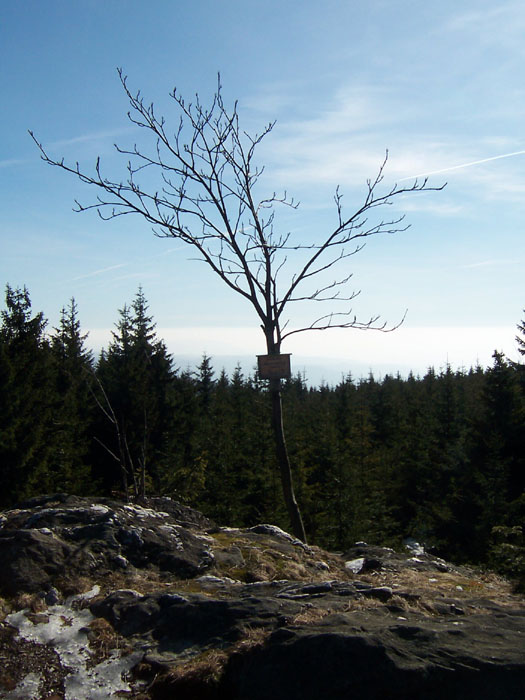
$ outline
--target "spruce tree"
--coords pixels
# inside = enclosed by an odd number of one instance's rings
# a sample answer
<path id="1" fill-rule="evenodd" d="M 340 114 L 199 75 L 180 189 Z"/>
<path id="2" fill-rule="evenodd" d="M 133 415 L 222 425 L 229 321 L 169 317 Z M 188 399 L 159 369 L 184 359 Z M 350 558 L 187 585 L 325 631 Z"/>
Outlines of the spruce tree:
<path id="1" fill-rule="evenodd" d="M 521 355 L 525 355 L 525 319 L 519 324 L 516 326 L 520 334 L 516 336 L 516 341 L 518 345 L 518 351 Z M 525 314 L 525 308 L 524 311 Z"/>
<path id="2" fill-rule="evenodd" d="M 93 353 L 84 346 L 88 334 L 82 334 L 76 301 L 72 298 L 68 307 L 61 310 L 60 322 L 51 339 L 51 347 L 54 367 L 57 401 L 54 411 L 55 417 L 54 422 L 56 449 L 53 460 L 53 465 L 57 486 L 62 490 L 78 494 L 92 493 L 95 487 L 89 464 L 90 449 L 93 438 L 92 427 L 94 404 L 90 387 L 93 382 Z"/>
<path id="3" fill-rule="evenodd" d="M 36 493 L 54 489 L 54 483 L 50 463 L 55 446 L 52 440 L 52 428 L 54 401 L 54 392 L 49 344 L 45 336 L 46 320 L 41 312 L 33 315 L 29 293 L 26 287 L 14 289 L 7 285 L 5 298 L 6 308 L 1 313 L 2 324 L 0 328 L 0 377 L 1 385 L 0 435 L 0 502 L 4 505 Z"/>
<path id="4" fill-rule="evenodd" d="M 99 383 L 99 405 L 105 419 L 99 442 L 113 459 L 114 469 L 106 476 L 106 486 L 115 487 L 119 476 L 125 492 L 131 486 L 135 496 L 143 496 L 147 490 L 158 490 L 162 472 L 166 467 L 166 446 L 171 418 L 171 394 L 174 375 L 171 358 L 163 341 L 158 340 L 152 316 L 147 315 L 148 307 L 143 291 L 140 287 L 130 308 L 126 305 L 119 311 L 120 317 L 107 352 L 101 356 L 97 369 L 97 379 Z"/>
<path id="5" fill-rule="evenodd" d="M 525 461 L 522 448 L 525 437 L 525 419 L 523 397 L 519 387 L 517 374 L 511 363 L 500 352 L 495 352 L 493 366 L 485 373 L 485 382 L 476 417 L 472 424 L 471 447 L 467 467 L 463 473 L 460 484 L 461 498 L 458 503 L 456 516 L 461 526 L 458 530 L 458 548 L 461 558 L 483 560 L 487 555 L 492 527 L 510 524 L 511 504 L 522 496 L 525 485 Z"/>

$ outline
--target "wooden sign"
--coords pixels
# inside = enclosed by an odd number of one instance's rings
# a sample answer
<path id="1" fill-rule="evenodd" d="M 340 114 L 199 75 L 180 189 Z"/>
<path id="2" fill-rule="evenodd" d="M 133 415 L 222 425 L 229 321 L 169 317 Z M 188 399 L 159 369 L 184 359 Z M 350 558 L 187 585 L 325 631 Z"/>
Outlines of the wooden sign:
<path id="1" fill-rule="evenodd" d="M 268 379 L 287 378 L 291 377 L 290 358 L 291 354 L 274 354 L 272 355 L 258 355 L 258 371 L 261 379 Z"/>

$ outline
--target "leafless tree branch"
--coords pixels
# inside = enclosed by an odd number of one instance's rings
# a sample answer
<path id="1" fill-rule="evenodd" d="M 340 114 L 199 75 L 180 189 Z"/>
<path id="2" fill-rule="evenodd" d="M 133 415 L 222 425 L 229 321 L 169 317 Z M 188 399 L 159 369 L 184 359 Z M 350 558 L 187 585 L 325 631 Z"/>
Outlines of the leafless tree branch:
<path id="1" fill-rule="evenodd" d="M 98 189 L 99 193 L 94 202 L 87 204 L 76 202 L 76 211 L 96 210 L 102 219 L 108 220 L 130 214 L 138 214 L 151 224 L 157 236 L 177 238 L 195 249 L 197 259 L 203 260 L 229 287 L 252 304 L 263 327 L 269 352 L 279 352 L 282 340 L 294 333 L 338 327 L 376 328 L 375 323 L 334 323 L 333 313 L 320 317 L 331 321 L 323 324 L 320 319 L 282 335 L 281 327 L 290 323 L 282 317 L 290 303 L 300 301 L 332 302 L 353 300 L 358 292 L 343 292 L 352 275 L 346 270 L 333 281 L 308 289 L 308 282 L 328 273 L 362 250 L 367 238 L 380 234 L 391 234 L 406 230 L 403 216 L 370 221 L 375 209 L 391 205 L 398 196 L 443 188 L 429 186 L 426 179 L 405 187 L 383 188 L 388 151 L 374 178 L 367 181 L 364 201 L 350 214 L 346 214 L 339 186 L 334 196 L 338 225 L 315 241 L 294 241 L 291 233 L 279 234 L 274 229 L 276 207 L 282 205 L 296 209 L 300 205 L 286 194 L 275 193 L 255 199 L 255 190 L 264 169 L 254 164 L 256 148 L 274 128 L 275 122 L 268 123 L 259 134 L 251 135 L 240 129 L 237 102 L 230 111 L 225 107 L 219 75 L 216 92 L 207 108 L 196 95 L 195 102 L 187 102 L 174 88 L 170 95 L 179 113 L 175 129 L 169 132 L 165 117 L 158 116 L 152 103 L 145 103 L 140 91 L 133 93 L 123 72 L 119 69 L 119 77 L 130 106 L 128 117 L 132 124 L 147 131 L 153 138 L 153 147 L 148 150 L 134 144 L 131 148 L 115 145 L 116 152 L 127 159 L 124 180 L 112 180 L 103 173 L 100 158 L 96 162 L 92 172 L 82 169 L 78 163 L 71 164 L 52 158 L 30 131 L 44 161 L 78 177 L 81 181 Z M 286 271 L 293 262 L 293 252 L 310 252 L 286 283 Z M 146 173 L 159 174 L 159 189 L 153 189 L 138 181 Z"/>
<path id="2" fill-rule="evenodd" d="M 257 147 L 273 130 L 276 122 L 270 122 L 257 134 L 250 135 L 240 128 L 237 102 L 230 110 L 224 105 L 220 75 L 215 93 L 208 108 L 202 104 L 198 95 L 189 103 L 174 88 L 171 94 L 177 117 L 172 131 L 163 116 L 158 116 L 152 103 L 145 103 L 140 91 L 133 93 L 121 68 L 117 73 L 129 103 L 128 118 L 133 125 L 144 130 L 151 140 L 148 147 L 115 145 L 116 152 L 125 159 L 123 180 L 106 177 L 99 157 L 91 171 L 52 157 L 30 130 L 43 161 L 75 176 L 98 191 L 95 201 L 88 204 L 75 203 L 77 212 L 96 210 L 102 219 L 109 220 L 130 214 L 138 215 L 148 222 L 157 236 L 178 239 L 195 250 L 197 259 L 204 261 L 227 286 L 250 302 L 258 316 L 269 354 L 280 354 L 282 341 L 294 334 L 338 328 L 372 329 L 387 332 L 400 326 L 389 327 L 376 316 L 364 322 L 358 320 L 351 310 L 320 315 L 310 323 L 287 330 L 291 320 L 283 316 L 290 304 L 297 302 L 335 303 L 353 300 L 360 292 L 345 290 L 353 274 L 344 265 L 349 258 L 362 250 L 368 238 L 381 234 L 391 234 L 405 230 L 404 217 L 378 218 L 376 210 L 391 205 L 395 199 L 403 195 L 442 189 L 417 180 L 410 186 L 384 188 L 384 174 L 388 159 L 388 151 L 374 179 L 367 180 L 364 201 L 351 213 L 346 212 L 339 187 L 335 190 L 336 226 L 314 240 L 296 240 L 290 232 L 278 233 L 274 214 L 280 205 L 294 209 L 300 206 L 285 192 L 281 195 L 275 192 L 256 198 L 264 169 L 254 162 Z M 270 383 L 273 424 L 285 498 L 295 534 L 304 541 L 305 533 L 295 498 L 284 438 L 279 383 Z M 125 437 L 105 397 L 105 406 L 99 401 L 99 406 L 117 430 L 120 456 L 111 454 L 122 463 L 126 479 L 126 462 L 131 458 Z M 137 487 L 135 469 L 131 466 L 136 491 Z M 157 177 L 155 186 L 150 185 L 152 175 Z M 334 277 L 326 282 L 326 274 Z"/>

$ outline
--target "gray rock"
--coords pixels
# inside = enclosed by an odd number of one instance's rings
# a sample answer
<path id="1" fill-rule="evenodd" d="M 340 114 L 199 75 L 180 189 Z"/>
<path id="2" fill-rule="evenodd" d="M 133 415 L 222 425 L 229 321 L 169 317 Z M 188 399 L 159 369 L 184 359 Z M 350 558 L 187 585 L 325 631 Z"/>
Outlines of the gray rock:
<path id="1" fill-rule="evenodd" d="M 364 596 L 378 599 L 382 601 L 387 601 L 391 598 L 393 594 L 393 590 L 389 587 L 383 586 L 384 587 L 379 587 L 365 588 L 360 591 Z"/>
<path id="2" fill-rule="evenodd" d="M 72 547 L 59 537 L 34 530 L 18 530 L 1 528 L 0 536 L 0 594 L 11 596 L 23 592 L 35 593 L 43 589 L 48 589 L 56 577 L 63 573 L 66 564 L 72 553 Z"/>
<path id="3" fill-rule="evenodd" d="M 48 588 L 57 577 L 66 574 L 81 576 L 128 568 L 130 564 L 138 569 L 155 569 L 173 574 L 179 578 L 191 578 L 202 574 L 214 564 L 214 559 L 202 537 L 196 534 L 198 521 L 210 526 L 210 521 L 188 508 L 178 506 L 168 499 L 158 499 L 170 512 L 158 511 L 143 506 L 123 504 L 109 499 L 83 499 L 60 494 L 26 501 L 21 508 L 4 513 L 0 530 L 0 561 L 6 562 L 0 569 L 0 595 L 13 595 L 24 592 L 35 592 Z M 191 528 L 181 525 L 177 519 L 178 514 L 191 524 Z"/>
<path id="4" fill-rule="evenodd" d="M 520 632 L 507 629 L 507 642 L 517 644 L 504 661 L 496 662 L 498 650 L 489 630 L 484 628 L 486 621 L 472 622 L 470 634 L 456 635 L 456 629 L 434 622 L 392 624 L 391 619 L 375 611 L 370 611 L 365 615 L 358 613 L 344 625 L 340 619 L 325 619 L 324 624 L 300 629 L 284 628 L 273 633 L 265 645 L 257 647 L 244 654 L 231 656 L 221 683 L 222 696 L 234 700 L 248 697 L 252 700 L 317 700 L 321 698 L 344 700 L 355 697 L 364 700 L 441 700 L 446 697 L 468 700 L 517 700 L 522 698 L 525 685 L 525 662 Z"/>
<path id="5" fill-rule="evenodd" d="M 522 598 L 498 591 L 496 585 L 459 586 L 473 574 L 424 552 L 399 552 L 358 542 L 340 557 L 312 547 L 305 547 L 278 527 L 263 525 L 244 530 L 219 529 L 202 515 L 168 499 L 146 499 L 142 504 L 124 504 L 108 499 L 83 499 L 60 494 L 34 499 L 0 515 L 0 595 L 15 596 L 21 592 L 38 593 L 47 605 L 56 605 L 62 596 L 61 579 L 86 577 L 95 592 L 88 605 L 92 615 L 108 621 L 121 645 L 144 660 L 136 674 L 151 674 L 142 697 L 154 700 L 170 697 L 240 700 L 306 700 L 359 698 L 363 700 L 437 700 L 446 697 L 473 700 L 521 700 L 525 686 L 525 604 Z M 223 659 L 210 676 L 172 674 L 172 668 L 194 658 L 214 658 L 213 650 Z M 251 561 L 271 572 L 267 578 L 297 578 L 302 580 L 261 580 L 251 584 L 232 579 L 238 569 L 249 569 Z M 12 632 L 0 623 L 0 656 L 17 655 Z M 116 580 L 131 588 L 110 589 L 106 582 Z M 359 570 L 345 569 L 345 562 L 360 560 Z M 27 613 L 35 625 L 46 615 Z M 96 640 L 96 625 L 88 634 Z M 107 622 L 98 626 L 107 633 Z"/>

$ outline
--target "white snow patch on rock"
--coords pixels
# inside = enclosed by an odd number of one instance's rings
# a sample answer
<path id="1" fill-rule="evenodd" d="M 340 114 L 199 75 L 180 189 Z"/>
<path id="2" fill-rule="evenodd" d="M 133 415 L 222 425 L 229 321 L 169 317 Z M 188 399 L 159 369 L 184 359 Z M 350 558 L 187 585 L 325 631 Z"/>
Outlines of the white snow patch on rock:
<path id="1" fill-rule="evenodd" d="M 414 556 L 422 555 L 426 554 L 424 546 L 413 538 L 405 538 L 403 541 L 404 546 L 412 552 Z"/>
<path id="2" fill-rule="evenodd" d="M 84 594 L 68 598 L 62 605 L 55 605 L 48 608 L 46 614 L 48 621 L 35 624 L 26 617 L 27 609 L 10 614 L 6 619 L 8 623 L 18 629 L 18 637 L 39 644 L 48 644 L 58 653 L 63 667 L 68 669 L 69 673 L 64 680 L 65 690 L 65 700 L 106 700 L 118 693 L 130 691 L 130 684 L 122 678 L 137 664 L 143 656 L 142 651 L 121 656 L 118 650 L 113 650 L 109 659 L 88 668 L 92 659 L 89 649 L 86 628 L 95 618 L 87 608 L 79 610 L 79 603 L 92 598 L 99 593 L 100 587 L 96 586 Z M 28 674 L 20 684 L 5 697 L 9 700 L 19 698 L 30 700 L 38 697 L 38 688 L 40 680 L 36 674 Z"/>
<path id="3" fill-rule="evenodd" d="M 143 519 L 147 517 L 158 519 L 164 519 L 169 517 L 169 514 L 161 511 L 157 511 L 147 508 L 140 506 L 127 504 L 121 507 L 129 513 L 131 513 L 135 516 Z"/>
<path id="4" fill-rule="evenodd" d="M 202 587 L 207 588 L 212 588 L 219 587 L 227 585 L 237 585 L 241 583 L 240 581 L 227 577 L 218 577 L 211 575 L 204 575 L 197 578 L 196 581 L 201 584 Z"/>
<path id="5" fill-rule="evenodd" d="M 40 680 L 41 680 L 39 675 L 33 672 L 26 675 L 26 676 L 16 688 L 5 695 L 6 700 L 38 700 L 40 696 L 39 694 Z"/>
<path id="6" fill-rule="evenodd" d="M 360 573 L 363 568 L 365 561 L 365 557 L 359 558 L 345 562 L 345 568 L 352 572 L 352 573 L 356 574 Z"/>
<path id="7" fill-rule="evenodd" d="M 107 506 L 100 504 L 92 504 L 91 506 L 91 510 L 96 512 L 97 513 L 106 514 L 110 512 L 110 510 Z"/>

